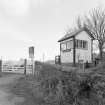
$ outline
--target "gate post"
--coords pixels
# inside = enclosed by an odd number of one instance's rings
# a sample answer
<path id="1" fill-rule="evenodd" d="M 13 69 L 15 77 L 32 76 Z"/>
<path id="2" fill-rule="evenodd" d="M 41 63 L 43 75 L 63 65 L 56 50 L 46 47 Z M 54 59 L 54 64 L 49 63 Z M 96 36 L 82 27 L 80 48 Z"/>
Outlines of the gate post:
<path id="1" fill-rule="evenodd" d="M 0 74 L 2 71 L 2 60 L 0 60 Z"/>
<path id="2" fill-rule="evenodd" d="M 27 64 L 27 59 L 25 59 L 24 62 L 24 73 L 26 76 Z"/>

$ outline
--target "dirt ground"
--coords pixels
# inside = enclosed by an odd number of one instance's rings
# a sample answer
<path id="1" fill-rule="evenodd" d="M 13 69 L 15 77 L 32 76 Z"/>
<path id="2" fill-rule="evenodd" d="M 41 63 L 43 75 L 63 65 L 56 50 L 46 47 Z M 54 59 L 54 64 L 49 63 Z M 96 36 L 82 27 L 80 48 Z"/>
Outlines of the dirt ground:
<path id="1" fill-rule="evenodd" d="M 5 74 L 7 75 L 2 75 L 4 76 L 0 77 L 0 105 L 16 105 L 20 103 L 24 102 L 25 98 L 24 100 L 24 97 L 21 97 L 17 96 L 10 92 L 10 90 L 9 86 L 15 82 L 15 81 L 21 77 L 23 76 L 19 74 Z"/>

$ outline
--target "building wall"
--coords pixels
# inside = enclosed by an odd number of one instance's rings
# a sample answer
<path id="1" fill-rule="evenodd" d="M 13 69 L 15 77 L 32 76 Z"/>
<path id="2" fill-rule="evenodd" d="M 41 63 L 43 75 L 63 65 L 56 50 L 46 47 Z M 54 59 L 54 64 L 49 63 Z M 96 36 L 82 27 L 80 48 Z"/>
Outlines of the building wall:
<path id="1" fill-rule="evenodd" d="M 85 63 L 87 61 L 91 63 L 92 61 L 92 57 L 91 52 L 92 54 L 92 50 L 91 46 L 92 48 L 92 43 L 91 38 L 88 34 L 87 32 L 83 31 L 82 32 L 77 35 L 76 34 L 76 39 L 83 40 L 87 41 L 88 43 L 88 49 L 82 49 L 76 48 L 76 63 L 78 63 L 78 59 L 81 60 L 83 60 Z"/>
<path id="2" fill-rule="evenodd" d="M 71 51 L 66 52 L 60 51 L 61 59 L 61 63 L 72 63 L 73 61 L 73 49 L 71 49 Z M 61 44 L 67 41 L 73 40 L 73 38 L 69 39 L 65 41 L 62 41 Z"/>

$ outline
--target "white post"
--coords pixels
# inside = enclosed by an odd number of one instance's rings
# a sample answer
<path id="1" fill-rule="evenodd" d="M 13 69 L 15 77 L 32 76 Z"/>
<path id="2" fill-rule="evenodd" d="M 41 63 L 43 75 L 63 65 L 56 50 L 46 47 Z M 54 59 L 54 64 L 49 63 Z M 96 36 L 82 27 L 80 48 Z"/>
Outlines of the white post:
<path id="1" fill-rule="evenodd" d="M 30 47 L 29 48 L 29 58 L 31 58 L 32 70 L 32 75 L 36 74 L 35 73 L 35 67 L 34 54 L 34 47 L 32 46 Z"/>

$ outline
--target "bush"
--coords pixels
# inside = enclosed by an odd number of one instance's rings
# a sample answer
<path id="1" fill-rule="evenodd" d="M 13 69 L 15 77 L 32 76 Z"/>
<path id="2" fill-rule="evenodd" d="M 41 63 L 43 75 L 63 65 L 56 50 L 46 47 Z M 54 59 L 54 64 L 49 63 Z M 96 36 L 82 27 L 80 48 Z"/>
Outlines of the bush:
<path id="1" fill-rule="evenodd" d="M 104 79 L 101 75 L 101 78 L 96 75 L 91 74 L 93 75 L 88 74 L 80 75 L 73 71 L 69 72 L 59 71 L 55 68 L 51 66 L 47 67 L 44 65 L 43 69 L 40 73 L 41 78 L 40 83 L 41 83 L 40 88 L 43 93 L 44 101 L 45 99 L 46 104 L 55 105 L 88 105 L 100 105 L 101 102 L 101 105 L 104 105 L 105 89 L 104 87 L 105 85 L 102 85 L 102 83 Z"/>
<path id="2" fill-rule="evenodd" d="M 76 73 L 72 72 L 69 73 L 56 70 L 56 68 L 49 66 L 50 67 L 46 66 L 48 67 L 45 66 L 43 70 L 40 73 L 41 78 L 40 80 L 41 84 L 40 87 L 41 85 L 41 90 L 43 93 L 43 95 L 45 98 L 46 103 L 58 105 L 62 105 L 70 103 L 72 104 L 74 99 L 73 96 L 75 95 L 73 94 L 76 90 L 76 89 L 78 82 L 77 82 L 78 80 L 76 76 Z"/>
<path id="3" fill-rule="evenodd" d="M 82 74 L 77 73 L 74 71 L 68 72 L 64 71 L 60 71 L 59 68 L 56 67 L 52 65 L 45 64 L 38 62 L 37 63 L 38 67 L 40 67 L 42 68 L 37 70 L 39 70 L 38 80 L 34 77 L 29 76 L 25 77 L 25 81 L 21 82 L 22 86 L 25 82 L 25 88 L 22 87 L 22 89 L 26 89 L 25 94 L 27 93 L 30 95 L 28 96 L 32 95 L 33 99 L 39 105 L 41 105 L 43 102 L 43 105 L 80 105 L 104 105 L 105 103 L 104 101 L 105 97 L 105 79 L 103 66 L 102 66 L 100 70 L 99 68 L 90 74 L 85 73 L 81 75 Z M 22 90 L 20 89 L 19 89 L 17 90 Z M 20 93 L 22 93 L 21 91 Z M 20 81 L 19 82 L 20 84 Z M 28 92 L 27 91 L 28 89 Z"/>

